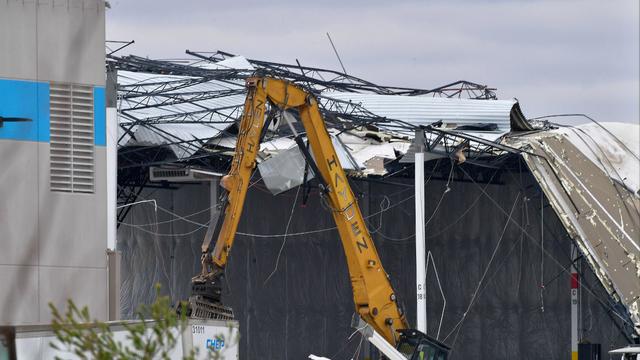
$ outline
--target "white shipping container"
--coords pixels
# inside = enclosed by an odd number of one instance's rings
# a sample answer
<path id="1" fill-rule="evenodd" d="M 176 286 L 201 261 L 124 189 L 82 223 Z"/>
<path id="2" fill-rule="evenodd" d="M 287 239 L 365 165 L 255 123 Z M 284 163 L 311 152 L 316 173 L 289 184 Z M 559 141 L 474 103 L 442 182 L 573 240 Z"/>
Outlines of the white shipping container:
<path id="1" fill-rule="evenodd" d="M 196 359 L 212 359 L 237 360 L 239 356 L 239 326 L 237 321 L 215 320 L 201 320 L 189 319 L 188 324 L 180 336 L 178 327 L 173 331 L 177 338 L 176 345 L 170 353 L 171 359 L 182 359 L 183 355 L 189 354 L 192 349 L 197 353 Z M 53 359 L 57 356 L 63 359 L 79 359 L 74 354 L 68 351 L 60 351 L 51 347 L 51 343 L 57 342 L 51 327 L 47 325 L 35 325 L 31 326 L 15 326 L 15 352 L 17 360 L 26 360 L 39 359 L 46 360 Z M 107 323 L 115 335 L 115 339 L 125 344 L 129 341 L 122 321 Z"/>

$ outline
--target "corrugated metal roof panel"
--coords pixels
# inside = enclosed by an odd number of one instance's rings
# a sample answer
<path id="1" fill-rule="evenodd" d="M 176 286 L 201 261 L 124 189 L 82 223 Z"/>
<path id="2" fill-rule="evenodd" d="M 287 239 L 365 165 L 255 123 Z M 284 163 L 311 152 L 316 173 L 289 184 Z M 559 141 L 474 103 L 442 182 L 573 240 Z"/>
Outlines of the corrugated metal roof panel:
<path id="1" fill-rule="evenodd" d="M 156 125 L 138 126 L 134 131 L 134 135 L 135 139 L 131 138 L 128 140 L 127 145 L 147 146 L 170 144 L 170 148 L 175 154 L 177 158 L 184 158 L 193 155 L 197 150 L 201 148 L 201 144 L 197 143 L 188 143 L 174 144 L 177 142 L 184 142 L 197 139 L 208 139 L 219 135 L 226 129 L 226 125 L 220 124 L 160 124 Z"/>
<path id="2" fill-rule="evenodd" d="M 322 93 L 326 97 L 344 101 L 350 101 L 357 104 L 377 115 L 407 122 L 417 125 L 427 125 L 441 120 L 447 124 L 454 124 L 458 126 L 482 123 L 492 123 L 498 125 L 498 130 L 488 133 L 505 133 L 511 130 L 511 112 L 517 100 L 480 100 L 439 98 L 416 96 L 406 96 L 348 93 L 334 92 Z"/>

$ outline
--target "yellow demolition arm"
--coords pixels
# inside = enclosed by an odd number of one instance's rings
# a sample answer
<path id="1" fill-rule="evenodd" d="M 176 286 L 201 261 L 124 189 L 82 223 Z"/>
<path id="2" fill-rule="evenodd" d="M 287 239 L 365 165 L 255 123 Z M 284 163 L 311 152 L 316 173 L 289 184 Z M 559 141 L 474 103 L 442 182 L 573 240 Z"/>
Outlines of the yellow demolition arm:
<path id="1" fill-rule="evenodd" d="M 260 139 L 264 124 L 265 107 L 267 102 L 283 110 L 290 109 L 298 109 L 319 173 L 326 186 L 324 193 L 328 198 L 343 246 L 348 265 L 353 293 L 353 299 L 357 313 L 392 345 L 396 344 L 395 330 L 409 328 L 406 319 L 396 303 L 396 297 L 379 257 L 345 173 L 340 163 L 320 112 L 315 97 L 299 87 L 284 80 L 262 77 L 247 78 L 248 95 L 246 99 L 234 156 L 230 171 L 222 180 L 221 185 L 229 192 L 223 220 L 212 255 L 209 257 L 210 237 L 203 245 L 203 272 L 208 271 L 219 272 L 225 267 L 229 253 L 233 244 L 247 191 L 250 178 L 256 164 L 255 159 L 260 146 Z"/>

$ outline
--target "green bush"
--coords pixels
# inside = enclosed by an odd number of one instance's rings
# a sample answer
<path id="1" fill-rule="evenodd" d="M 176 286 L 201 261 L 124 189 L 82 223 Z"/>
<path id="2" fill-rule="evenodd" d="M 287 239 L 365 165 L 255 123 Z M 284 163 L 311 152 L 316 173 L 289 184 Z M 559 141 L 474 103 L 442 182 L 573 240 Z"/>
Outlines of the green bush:
<path id="1" fill-rule="evenodd" d="M 186 306 L 181 306 L 182 311 L 179 315 L 171 306 L 169 297 L 160 295 L 160 286 L 156 284 L 156 300 L 152 304 L 141 306 L 137 313 L 139 322 L 124 322 L 127 340 L 124 344 L 116 340 L 114 334 L 107 324 L 91 318 L 87 307 L 79 308 L 72 300 L 68 300 L 66 312 L 62 313 L 52 303 L 48 303 L 52 313 L 52 327 L 59 344 L 51 342 L 50 346 L 58 350 L 71 352 L 81 359 L 109 360 L 114 359 L 142 359 L 146 360 L 157 359 L 168 360 L 170 351 L 176 346 L 178 338 L 187 325 Z M 191 360 L 195 358 L 193 351 L 189 356 L 184 357 L 185 360 Z M 175 334 L 175 329 L 180 329 L 179 333 Z"/>

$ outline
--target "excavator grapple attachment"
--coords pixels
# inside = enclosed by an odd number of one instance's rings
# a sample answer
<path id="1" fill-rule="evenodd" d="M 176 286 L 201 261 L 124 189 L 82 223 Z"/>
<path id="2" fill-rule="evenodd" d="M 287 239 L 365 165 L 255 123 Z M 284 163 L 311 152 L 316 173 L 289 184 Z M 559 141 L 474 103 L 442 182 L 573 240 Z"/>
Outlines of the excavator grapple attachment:
<path id="1" fill-rule="evenodd" d="M 234 318 L 233 311 L 231 307 L 226 306 L 221 303 L 215 303 L 201 296 L 195 295 L 189 296 L 188 305 L 188 316 L 192 318 L 222 320 L 233 320 Z"/>

